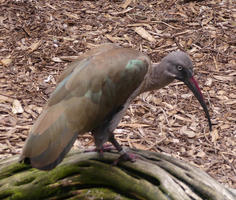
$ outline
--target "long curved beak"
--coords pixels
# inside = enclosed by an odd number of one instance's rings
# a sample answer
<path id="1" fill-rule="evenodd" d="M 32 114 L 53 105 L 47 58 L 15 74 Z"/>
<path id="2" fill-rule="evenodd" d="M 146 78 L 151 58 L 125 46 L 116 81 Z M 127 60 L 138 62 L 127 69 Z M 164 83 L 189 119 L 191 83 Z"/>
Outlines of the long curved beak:
<path id="1" fill-rule="evenodd" d="M 184 80 L 184 82 L 193 93 L 196 98 L 197 98 L 203 109 L 206 115 L 207 120 L 208 118 L 209 128 L 211 132 L 212 130 L 212 125 L 209 113 L 207 107 L 206 103 L 205 102 L 202 94 L 197 82 L 192 75 L 190 78 Z"/>

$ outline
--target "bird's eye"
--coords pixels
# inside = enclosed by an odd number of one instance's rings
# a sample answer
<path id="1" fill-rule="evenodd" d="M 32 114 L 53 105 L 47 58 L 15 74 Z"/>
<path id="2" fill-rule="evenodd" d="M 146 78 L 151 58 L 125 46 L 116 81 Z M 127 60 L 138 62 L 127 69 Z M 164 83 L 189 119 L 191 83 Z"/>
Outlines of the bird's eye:
<path id="1" fill-rule="evenodd" d="M 178 71 L 182 71 L 183 69 L 184 68 L 180 65 L 177 66 Z"/>

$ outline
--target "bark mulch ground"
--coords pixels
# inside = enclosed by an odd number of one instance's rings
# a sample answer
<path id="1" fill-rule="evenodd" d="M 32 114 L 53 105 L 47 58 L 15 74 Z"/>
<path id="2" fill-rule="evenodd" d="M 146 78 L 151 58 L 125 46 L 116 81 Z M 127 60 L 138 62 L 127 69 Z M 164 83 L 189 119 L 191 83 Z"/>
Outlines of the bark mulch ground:
<path id="1" fill-rule="evenodd" d="M 203 169 L 220 182 L 236 189 L 236 62 L 235 58 L 236 32 L 236 5 L 234 0 L 189 1 L 177 0 L 130 0 L 120 1 L 116 0 L 82 1 L 73 0 L 69 1 L 49 0 L 45 1 L 27 0 L 0 0 L 0 159 L 16 154 L 19 154 L 32 124 L 38 116 L 54 88 L 59 74 L 73 60 L 82 53 L 99 44 L 107 42 L 117 43 L 122 46 L 141 50 L 146 53 L 152 58 L 153 62 L 157 62 L 170 51 L 180 49 L 189 53 L 195 65 L 195 76 L 199 83 L 208 105 L 214 126 L 210 133 L 203 111 L 194 96 L 183 84 L 177 81 L 162 89 L 140 95 L 130 107 L 119 126 L 115 131 L 116 137 L 121 144 L 134 148 L 163 152 L 191 163 Z M 91 134 L 85 134 L 76 140 L 75 147 L 87 148 L 93 145 Z"/>

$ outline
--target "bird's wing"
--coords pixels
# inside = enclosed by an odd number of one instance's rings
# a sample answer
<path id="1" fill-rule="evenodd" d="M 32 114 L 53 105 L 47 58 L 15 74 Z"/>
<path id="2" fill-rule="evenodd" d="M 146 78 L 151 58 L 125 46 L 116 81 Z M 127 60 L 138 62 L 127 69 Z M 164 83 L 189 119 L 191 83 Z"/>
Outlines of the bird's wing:
<path id="1" fill-rule="evenodd" d="M 111 43 L 106 43 L 101 45 L 100 45 L 92 49 L 78 57 L 75 61 L 69 64 L 59 77 L 57 81 L 58 83 L 62 81 L 65 78 L 71 73 L 73 72 L 74 68 L 76 68 L 83 59 L 86 59 L 92 56 L 97 55 L 101 53 L 106 52 L 110 50 L 115 48 L 119 48 L 119 46 L 115 44 Z"/>
<path id="2" fill-rule="evenodd" d="M 36 122 L 31 130 L 25 145 L 20 160 L 30 159 L 31 166 L 41 169 L 50 169 L 56 166 L 70 149 L 74 142 L 77 135 L 96 128 L 115 110 L 126 102 L 130 95 L 138 88 L 147 72 L 149 64 L 149 58 L 140 52 L 133 50 L 121 48 L 114 48 L 107 52 L 101 53 L 82 60 L 66 78 L 60 82 L 55 90 L 52 94 L 46 107 Z"/>

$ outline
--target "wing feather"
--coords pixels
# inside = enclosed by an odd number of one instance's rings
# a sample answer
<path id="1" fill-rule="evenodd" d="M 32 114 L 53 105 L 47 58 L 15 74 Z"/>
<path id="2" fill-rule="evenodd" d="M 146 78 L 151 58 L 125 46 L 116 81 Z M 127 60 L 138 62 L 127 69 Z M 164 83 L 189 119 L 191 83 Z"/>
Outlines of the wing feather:
<path id="1" fill-rule="evenodd" d="M 32 128 L 23 150 L 20 160 L 29 159 L 32 166 L 41 169 L 50 169 L 56 166 L 63 158 L 73 144 L 77 135 L 92 130 L 101 124 L 106 117 L 116 109 L 124 104 L 132 93 L 140 86 L 147 72 L 150 61 L 148 57 L 138 51 L 110 46 L 108 50 L 98 51 L 88 56 L 84 59 L 74 64 L 73 67 L 64 79 L 60 81 L 56 89 L 52 94 L 46 107 Z"/>

